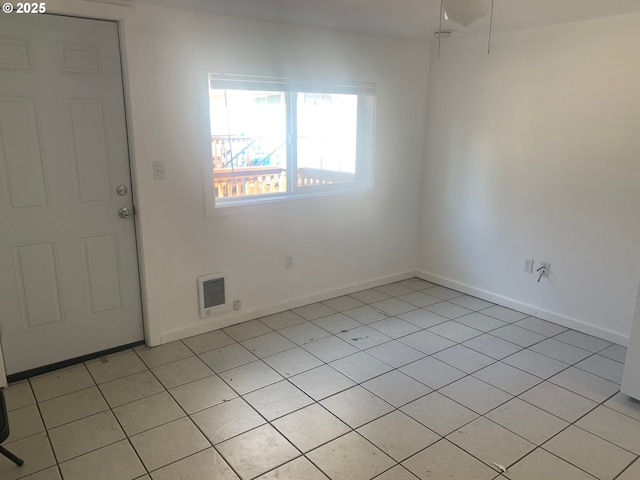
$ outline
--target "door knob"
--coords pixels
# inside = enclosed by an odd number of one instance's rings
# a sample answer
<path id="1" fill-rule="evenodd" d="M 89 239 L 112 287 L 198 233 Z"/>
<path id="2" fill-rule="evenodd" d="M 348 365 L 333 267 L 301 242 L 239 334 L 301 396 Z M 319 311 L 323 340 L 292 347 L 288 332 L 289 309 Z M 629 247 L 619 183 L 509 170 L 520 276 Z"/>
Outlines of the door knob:
<path id="1" fill-rule="evenodd" d="M 118 215 L 122 218 L 130 218 L 132 214 L 131 212 L 128 208 L 124 207 L 120 209 L 119 208 Z"/>

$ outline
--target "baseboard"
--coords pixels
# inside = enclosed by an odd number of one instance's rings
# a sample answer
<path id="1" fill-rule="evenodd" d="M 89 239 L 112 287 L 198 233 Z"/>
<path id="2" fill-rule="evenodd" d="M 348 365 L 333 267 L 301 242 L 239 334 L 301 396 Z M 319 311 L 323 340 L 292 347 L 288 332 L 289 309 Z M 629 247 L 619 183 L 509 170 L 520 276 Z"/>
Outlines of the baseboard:
<path id="1" fill-rule="evenodd" d="M 161 336 L 163 344 L 226 327 L 247 321 L 314 303 L 324 301 L 336 297 L 353 293 L 358 291 L 408 279 L 415 276 L 416 271 L 409 271 L 379 278 L 367 282 L 350 284 L 337 289 L 328 290 L 319 294 L 297 299 L 255 310 L 229 315 L 221 315 L 212 317 L 199 324 L 163 332 Z"/>
<path id="2" fill-rule="evenodd" d="M 540 307 L 532 305 L 469 285 L 438 275 L 424 271 L 415 271 L 415 276 L 430 282 L 438 284 L 493 303 L 522 312 L 535 317 L 552 322 L 556 324 L 607 340 L 626 347 L 629 343 L 629 337 L 619 332 L 600 327 L 585 321 L 540 308 Z"/>

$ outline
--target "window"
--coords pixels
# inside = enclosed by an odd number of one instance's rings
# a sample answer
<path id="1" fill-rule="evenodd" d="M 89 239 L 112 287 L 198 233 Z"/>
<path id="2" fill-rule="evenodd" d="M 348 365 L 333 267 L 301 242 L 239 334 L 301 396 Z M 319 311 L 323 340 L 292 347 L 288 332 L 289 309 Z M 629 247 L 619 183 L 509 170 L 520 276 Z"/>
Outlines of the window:
<path id="1" fill-rule="evenodd" d="M 371 175 L 374 111 L 374 88 L 370 85 L 344 85 L 302 82 L 286 79 L 209 74 L 209 89 L 214 201 L 216 207 L 298 196 L 306 196 L 365 189 L 371 187 Z"/>

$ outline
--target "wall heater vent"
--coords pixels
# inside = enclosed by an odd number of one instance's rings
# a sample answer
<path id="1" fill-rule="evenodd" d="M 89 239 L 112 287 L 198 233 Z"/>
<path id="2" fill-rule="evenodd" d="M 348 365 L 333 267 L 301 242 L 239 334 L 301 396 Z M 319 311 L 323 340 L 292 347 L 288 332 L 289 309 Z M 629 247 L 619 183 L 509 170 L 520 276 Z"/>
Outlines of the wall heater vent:
<path id="1" fill-rule="evenodd" d="M 221 274 L 213 274 L 199 277 L 197 278 L 199 299 L 200 317 L 205 317 L 221 313 L 227 311 L 227 307 L 225 291 L 225 277 Z"/>

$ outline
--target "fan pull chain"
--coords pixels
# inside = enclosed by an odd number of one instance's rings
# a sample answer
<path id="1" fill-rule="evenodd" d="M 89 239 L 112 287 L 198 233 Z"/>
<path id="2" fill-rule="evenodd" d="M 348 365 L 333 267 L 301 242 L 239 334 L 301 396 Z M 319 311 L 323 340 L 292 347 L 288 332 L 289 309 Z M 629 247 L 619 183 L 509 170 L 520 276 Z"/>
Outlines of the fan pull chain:
<path id="1" fill-rule="evenodd" d="M 494 9 L 494 0 L 491 0 L 490 22 L 489 28 L 488 49 L 488 54 L 492 53 L 491 52 L 491 48 L 492 30 L 493 21 Z"/>
<path id="2" fill-rule="evenodd" d="M 442 21 L 444 13 L 444 1 L 446 0 L 441 0 L 440 13 L 439 23 L 438 36 L 438 45 L 437 49 L 436 60 L 438 60 L 440 55 L 441 42 L 442 34 Z"/>

